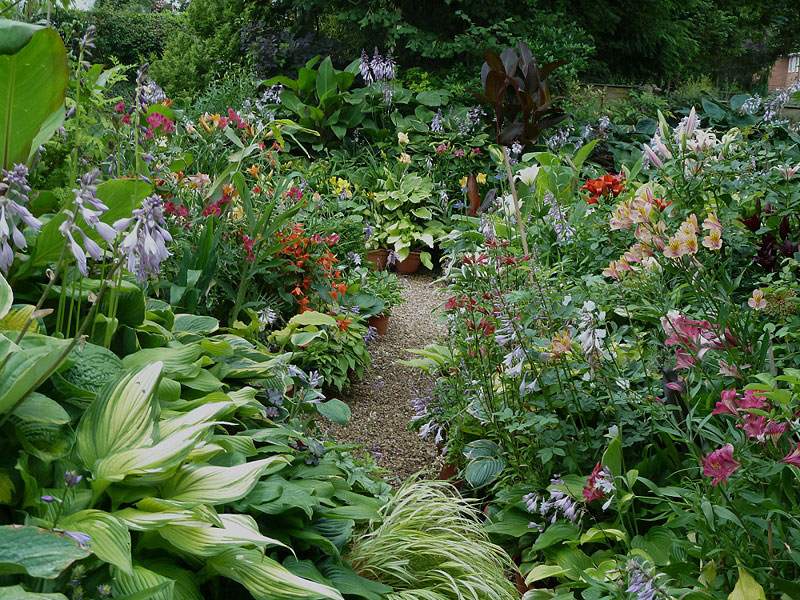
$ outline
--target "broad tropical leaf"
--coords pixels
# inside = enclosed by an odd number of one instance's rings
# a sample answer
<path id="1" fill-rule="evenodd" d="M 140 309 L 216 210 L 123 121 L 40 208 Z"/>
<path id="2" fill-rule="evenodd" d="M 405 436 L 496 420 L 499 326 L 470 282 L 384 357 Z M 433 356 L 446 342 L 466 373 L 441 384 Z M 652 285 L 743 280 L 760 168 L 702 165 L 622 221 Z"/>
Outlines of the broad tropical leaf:
<path id="1" fill-rule="evenodd" d="M 67 53 L 59 34 L 53 29 L 0 19 L 0 167 L 10 169 L 15 163 L 28 163 L 36 149 L 46 141 L 60 125 L 64 117 L 64 102 L 68 76 Z"/>

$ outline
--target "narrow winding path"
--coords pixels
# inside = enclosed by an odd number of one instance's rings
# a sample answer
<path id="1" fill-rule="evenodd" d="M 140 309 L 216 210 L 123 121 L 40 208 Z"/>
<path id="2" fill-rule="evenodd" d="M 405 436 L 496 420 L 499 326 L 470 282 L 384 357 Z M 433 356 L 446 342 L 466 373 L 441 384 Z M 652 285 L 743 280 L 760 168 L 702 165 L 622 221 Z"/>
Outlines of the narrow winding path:
<path id="1" fill-rule="evenodd" d="M 433 379 L 417 369 L 396 364 L 396 360 L 411 358 L 404 350 L 408 348 L 421 348 L 430 343 L 445 338 L 446 327 L 437 321 L 436 309 L 446 301 L 446 293 L 430 274 L 415 274 L 407 277 L 407 285 L 402 293 L 407 302 L 394 308 L 389 320 L 388 333 L 371 344 L 372 368 L 362 381 L 356 384 L 340 397 L 351 407 L 352 419 L 345 428 L 323 420 L 319 422 L 322 430 L 341 443 L 359 443 L 374 456 L 378 465 L 388 471 L 386 480 L 393 485 L 399 485 L 412 475 L 422 470 L 437 471 L 437 451 L 433 440 L 420 438 L 416 431 L 408 431 L 408 424 L 414 413 L 411 403 L 412 398 L 426 394 L 433 386 Z"/>

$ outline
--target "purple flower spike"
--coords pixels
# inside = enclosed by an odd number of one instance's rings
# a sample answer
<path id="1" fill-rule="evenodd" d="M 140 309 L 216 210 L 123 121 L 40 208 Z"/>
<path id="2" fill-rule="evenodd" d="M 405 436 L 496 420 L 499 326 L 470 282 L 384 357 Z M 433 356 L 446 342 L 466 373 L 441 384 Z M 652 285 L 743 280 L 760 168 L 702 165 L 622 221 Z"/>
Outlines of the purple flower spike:
<path id="1" fill-rule="evenodd" d="M 0 270 L 7 272 L 14 260 L 14 253 L 9 244 L 10 239 L 16 248 L 26 248 L 27 244 L 24 236 L 19 227 L 21 222 L 37 231 L 41 228 L 42 223 L 31 214 L 24 204 L 28 202 L 28 193 L 32 190 L 27 182 L 28 170 L 24 164 L 17 164 L 9 171 L 2 169 L 3 180 L 0 184 Z"/>
<path id="2" fill-rule="evenodd" d="M 119 246 L 121 250 L 127 257 L 127 267 L 129 271 L 136 274 L 140 282 L 144 281 L 148 274 L 157 274 L 163 261 L 170 256 L 166 246 L 167 242 L 172 242 L 172 238 L 166 227 L 166 223 L 163 215 L 161 198 L 155 194 L 144 199 L 140 208 L 133 210 L 133 217 L 120 219 L 114 223 L 114 229 L 120 233 L 126 231 L 132 225 L 131 229 Z"/>
<path id="3" fill-rule="evenodd" d="M 71 488 L 78 484 L 83 478 L 83 477 L 76 472 L 69 470 L 65 472 L 64 477 L 67 487 Z"/>

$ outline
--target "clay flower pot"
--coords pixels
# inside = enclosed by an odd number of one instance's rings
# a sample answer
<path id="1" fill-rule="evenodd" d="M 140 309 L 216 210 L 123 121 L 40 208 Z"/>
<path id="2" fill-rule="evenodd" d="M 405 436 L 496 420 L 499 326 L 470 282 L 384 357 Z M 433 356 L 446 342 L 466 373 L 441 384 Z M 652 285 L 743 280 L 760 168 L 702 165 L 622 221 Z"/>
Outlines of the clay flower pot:
<path id="1" fill-rule="evenodd" d="M 405 274 L 415 274 L 419 268 L 421 263 L 420 258 L 420 253 L 411 251 L 405 260 L 398 262 L 396 266 L 398 273 Z"/>
<path id="2" fill-rule="evenodd" d="M 382 248 L 367 252 L 366 259 L 374 265 L 378 271 L 383 271 L 386 266 L 389 254 L 388 249 Z"/>
<path id="3" fill-rule="evenodd" d="M 380 314 L 369 317 L 368 321 L 368 325 L 375 328 L 377 330 L 377 334 L 381 335 L 385 335 L 388 330 L 388 325 L 389 315 L 384 313 L 380 313 Z"/>

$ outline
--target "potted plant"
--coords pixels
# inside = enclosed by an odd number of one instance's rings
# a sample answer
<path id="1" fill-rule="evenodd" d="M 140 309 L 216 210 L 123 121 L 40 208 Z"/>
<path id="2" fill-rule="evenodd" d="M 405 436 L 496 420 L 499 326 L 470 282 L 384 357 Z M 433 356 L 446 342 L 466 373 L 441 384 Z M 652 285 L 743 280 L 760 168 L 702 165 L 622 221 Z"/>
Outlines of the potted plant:
<path id="1" fill-rule="evenodd" d="M 378 334 L 385 335 L 388 327 L 388 319 L 393 308 L 406 301 L 402 295 L 403 283 L 396 275 L 387 271 L 378 271 L 361 268 L 353 271 L 353 278 L 358 277 L 360 280 L 348 287 L 348 295 L 343 305 L 357 305 L 359 309 L 359 314 L 362 318 L 366 318 L 369 325 L 377 329 Z"/>
<path id="2" fill-rule="evenodd" d="M 386 226 L 387 241 L 393 248 L 397 255 L 397 271 L 404 274 L 410 274 L 415 273 L 421 262 L 429 269 L 433 269 L 431 253 L 423 248 L 433 249 L 435 239 L 443 233 L 442 225 L 438 222 L 431 220 L 424 227 L 414 222 L 408 216 L 404 216 Z"/>

